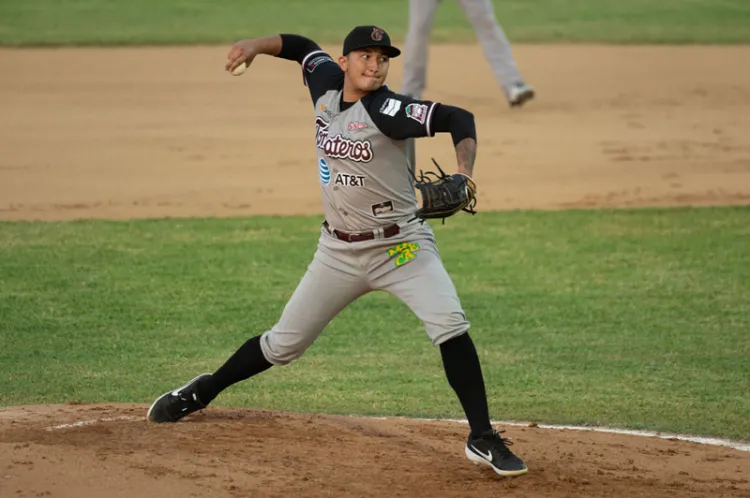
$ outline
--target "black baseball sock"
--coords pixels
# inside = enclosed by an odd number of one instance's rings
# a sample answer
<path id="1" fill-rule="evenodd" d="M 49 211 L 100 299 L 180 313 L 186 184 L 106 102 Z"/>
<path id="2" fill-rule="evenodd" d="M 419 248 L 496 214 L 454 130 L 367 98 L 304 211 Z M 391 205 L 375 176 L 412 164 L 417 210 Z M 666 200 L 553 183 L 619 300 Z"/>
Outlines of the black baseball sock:
<path id="1" fill-rule="evenodd" d="M 273 364 L 267 361 L 262 352 L 260 344 L 260 336 L 256 336 L 247 341 L 210 377 L 200 381 L 196 387 L 198 397 L 206 406 L 222 391 L 233 384 L 249 378 L 270 368 Z"/>
<path id="2" fill-rule="evenodd" d="M 447 378 L 450 385 L 456 393 L 459 399 L 469 423 L 473 437 L 492 429 L 490 422 L 485 387 L 479 359 L 473 342 L 467 333 L 466 333 L 440 344 L 440 349 Z"/>

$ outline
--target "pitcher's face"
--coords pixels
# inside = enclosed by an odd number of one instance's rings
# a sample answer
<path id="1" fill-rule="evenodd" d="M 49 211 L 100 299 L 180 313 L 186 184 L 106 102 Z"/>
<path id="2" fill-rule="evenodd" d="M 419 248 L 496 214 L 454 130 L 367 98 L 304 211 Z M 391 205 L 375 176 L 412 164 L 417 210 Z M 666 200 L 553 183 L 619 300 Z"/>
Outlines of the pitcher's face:
<path id="1" fill-rule="evenodd" d="M 371 92 L 380 88 L 385 82 L 389 68 L 389 58 L 384 52 L 382 48 L 375 47 L 352 51 L 345 56 L 341 56 L 338 61 L 341 68 L 345 74 L 345 78 L 349 80 L 350 87 L 359 92 Z"/>

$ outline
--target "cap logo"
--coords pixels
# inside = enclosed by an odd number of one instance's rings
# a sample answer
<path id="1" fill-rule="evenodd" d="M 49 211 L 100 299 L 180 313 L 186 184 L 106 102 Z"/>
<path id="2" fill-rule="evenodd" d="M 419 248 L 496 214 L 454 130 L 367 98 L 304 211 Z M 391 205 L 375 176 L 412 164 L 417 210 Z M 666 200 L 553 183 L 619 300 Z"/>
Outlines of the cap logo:
<path id="1" fill-rule="evenodd" d="M 381 41 L 383 38 L 384 33 L 382 29 L 375 27 L 372 32 L 371 35 L 371 39 L 375 41 Z"/>

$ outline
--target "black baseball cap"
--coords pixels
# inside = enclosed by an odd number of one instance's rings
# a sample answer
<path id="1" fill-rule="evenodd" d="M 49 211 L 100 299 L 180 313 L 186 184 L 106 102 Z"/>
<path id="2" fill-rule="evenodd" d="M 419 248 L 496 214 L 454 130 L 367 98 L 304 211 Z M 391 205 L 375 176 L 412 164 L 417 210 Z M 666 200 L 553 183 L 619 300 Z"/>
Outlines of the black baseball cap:
<path id="1" fill-rule="evenodd" d="M 372 47 L 381 47 L 385 49 L 385 53 L 391 58 L 398 57 L 401 53 L 399 49 L 391 45 L 390 36 L 382 29 L 374 25 L 356 26 L 347 36 L 344 41 L 343 50 L 343 55 L 347 55 L 351 51 Z"/>

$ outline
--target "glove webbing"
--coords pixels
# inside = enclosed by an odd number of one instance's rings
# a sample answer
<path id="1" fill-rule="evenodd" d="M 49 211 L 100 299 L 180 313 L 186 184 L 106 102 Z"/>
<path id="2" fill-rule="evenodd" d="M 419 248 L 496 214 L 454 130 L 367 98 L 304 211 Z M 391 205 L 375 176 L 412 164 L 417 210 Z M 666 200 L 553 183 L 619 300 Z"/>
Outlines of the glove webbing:
<path id="1" fill-rule="evenodd" d="M 431 158 L 432 161 L 440 173 L 440 175 L 432 171 L 423 172 L 420 168 L 420 173 L 418 179 L 414 171 L 412 171 L 412 175 L 416 183 L 436 183 L 449 177 L 442 169 L 435 159 Z M 477 200 L 475 196 L 473 196 L 467 205 L 460 210 L 476 215 L 475 205 L 476 207 Z M 420 219 L 420 223 L 424 223 L 425 219 L 418 216 L 416 216 L 408 221 L 410 222 L 416 219 Z M 442 219 L 442 224 L 445 224 L 445 216 Z M 435 177 L 435 181 L 430 180 L 430 177 Z M 426 195 L 424 191 L 421 191 L 422 195 Z M 443 194 L 447 194 L 447 192 L 442 192 Z M 423 205 L 425 201 L 423 198 Z"/>

